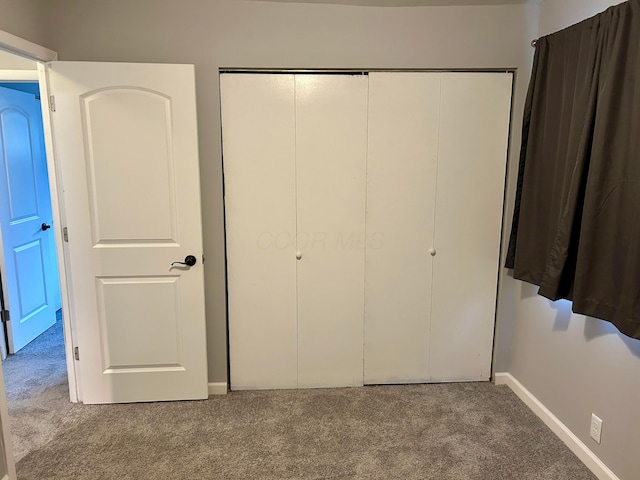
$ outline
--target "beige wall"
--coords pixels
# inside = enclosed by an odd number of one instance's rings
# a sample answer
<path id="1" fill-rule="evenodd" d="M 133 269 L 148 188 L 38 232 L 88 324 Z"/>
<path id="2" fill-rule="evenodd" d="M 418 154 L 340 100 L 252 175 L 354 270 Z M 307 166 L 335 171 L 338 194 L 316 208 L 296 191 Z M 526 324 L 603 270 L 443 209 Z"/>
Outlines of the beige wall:
<path id="1" fill-rule="evenodd" d="M 2 50 L 0 50 L 0 69 L 7 70 L 37 70 L 37 62 L 28 59 Z"/>
<path id="2" fill-rule="evenodd" d="M 516 5 L 506 6 L 386 8 L 222 0 L 152 0 L 88 2 L 84 0 L 58 0 L 46 3 L 49 29 L 44 44 L 58 52 L 61 60 L 191 63 L 196 65 L 206 266 L 207 319 L 210 381 L 225 381 L 227 376 L 224 237 L 218 75 L 219 67 L 335 67 L 358 68 L 517 68 L 515 118 L 520 119 L 530 69 L 531 49 L 528 42 L 537 34 L 538 5 Z M 503 363 L 510 337 L 508 321 L 499 326 L 498 362 Z M 513 134 L 512 151 L 518 151 L 519 119 Z M 516 172 L 511 171 L 511 186 Z"/>
<path id="3" fill-rule="evenodd" d="M 515 302 L 516 318 L 513 337 L 511 361 L 507 369 L 585 443 L 622 480 L 640 479 L 640 457 L 637 452 L 640 440 L 640 341 L 631 339 L 621 334 L 608 322 L 571 314 L 569 302 L 561 301 L 553 303 L 536 295 L 537 288 L 517 281 Z M 595 14 L 620 1 L 612 0 L 545 0 L 541 6 L 540 34 L 551 33 Z M 590 417 L 592 412 L 603 419 L 601 446 L 589 438 Z"/>
<path id="4" fill-rule="evenodd" d="M 576 23 L 597 14 L 611 6 L 622 3 L 622 0 L 543 0 L 540 14 L 539 35 L 546 35 Z"/>
<path id="5" fill-rule="evenodd" d="M 45 33 L 43 29 L 46 19 L 41 7 L 42 0 L 0 0 L 0 29 L 7 32 L 45 46 Z"/>

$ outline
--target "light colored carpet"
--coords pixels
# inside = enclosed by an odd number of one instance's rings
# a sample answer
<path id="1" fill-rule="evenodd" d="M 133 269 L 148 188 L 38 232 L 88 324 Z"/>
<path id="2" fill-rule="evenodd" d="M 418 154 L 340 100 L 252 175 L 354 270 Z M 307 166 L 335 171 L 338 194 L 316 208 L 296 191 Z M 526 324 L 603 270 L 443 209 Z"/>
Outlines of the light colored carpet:
<path id="1" fill-rule="evenodd" d="M 60 317 L 57 323 L 17 353 L 8 357 L 2 364 L 6 390 L 15 458 L 19 460 L 28 453 L 44 445 L 56 436 L 59 431 L 80 421 L 91 413 L 82 406 L 71 404 L 69 400 L 62 323 Z"/>
<path id="2" fill-rule="evenodd" d="M 27 406 L 12 410 L 18 422 L 46 443 L 37 445 L 18 462 L 19 480 L 65 479 L 86 480 L 218 479 L 225 480 L 345 479 L 522 480 L 592 480 L 596 478 L 507 387 L 482 383 L 397 386 L 289 391 L 236 392 L 204 401 L 96 406 L 73 405 L 63 402 L 66 380 L 58 379 L 58 385 L 43 387 L 40 380 L 32 385 L 45 394 L 40 404 L 33 398 Z M 46 434 L 40 430 L 40 422 L 47 424 Z"/>

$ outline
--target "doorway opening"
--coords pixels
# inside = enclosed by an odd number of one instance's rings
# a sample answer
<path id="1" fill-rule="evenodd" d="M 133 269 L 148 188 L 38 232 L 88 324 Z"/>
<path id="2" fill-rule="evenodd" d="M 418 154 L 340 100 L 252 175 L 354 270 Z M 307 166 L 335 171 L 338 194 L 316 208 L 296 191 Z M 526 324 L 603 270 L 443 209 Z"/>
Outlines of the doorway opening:
<path id="1" fill-rule="evenodd" d="M 47 441 L 48 432 L 61 420 L 53 417 L 46 419 L 34 414 L 44 405 L 70 404 L 62 314 L 62 300 L 54 235 L 60 230 L 55 228 L 48 173 L 39 83 L 37 79 L 37 63 L 6 52 L 0 52 L 0 263 L 3 322 L 0 331 L 0 343 L 8 406 L 10 412 L 15 459 L 19 460 L 35 447 Z"/>
<path id="2" fill-rule="evenodd" d="M 39 87 L 38 82 L 3 82 L 0 74 L 0 215 L 0 229 L 3 265 L 3 279 L 2 286 L 4 301 L 4 319 L 5 349 L 8 354 L 15 354 L 56 323 L 57 312 L 62 309 L 56 251 L 54 239 L 53 219 L 45 149 Z"/>

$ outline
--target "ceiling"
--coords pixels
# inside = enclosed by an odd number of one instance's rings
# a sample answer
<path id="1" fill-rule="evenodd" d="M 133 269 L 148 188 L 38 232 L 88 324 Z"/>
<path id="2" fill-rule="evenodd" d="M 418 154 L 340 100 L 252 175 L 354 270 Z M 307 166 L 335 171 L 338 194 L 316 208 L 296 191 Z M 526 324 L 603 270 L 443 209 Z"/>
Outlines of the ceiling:
<path id="1" fill-rule="evenodd" d="M 499 5 L 512 4 L 535 3 L 539 3 L 543 0 L 263 0 L 266 1 L 279 2 L 302 3 L 335 4 L 365 6 L 390 7 L 432 6 L 445 6 L 468 5 Z"/>

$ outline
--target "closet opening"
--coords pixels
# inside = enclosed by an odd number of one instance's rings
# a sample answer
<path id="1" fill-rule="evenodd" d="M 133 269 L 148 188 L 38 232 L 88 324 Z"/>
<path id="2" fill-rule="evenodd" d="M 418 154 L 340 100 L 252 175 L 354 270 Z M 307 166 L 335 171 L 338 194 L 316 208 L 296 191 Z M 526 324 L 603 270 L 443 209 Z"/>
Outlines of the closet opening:
<path id="1" fill-rule="evenodd" d="M 491 370 L 513 79 L 513 71 L 367 71 L 300 71 L 223 69 L 220 73 L 227 261 L 229 366 L 231 389 L 344 387 L 371 384 L 489 381 Z"/>

